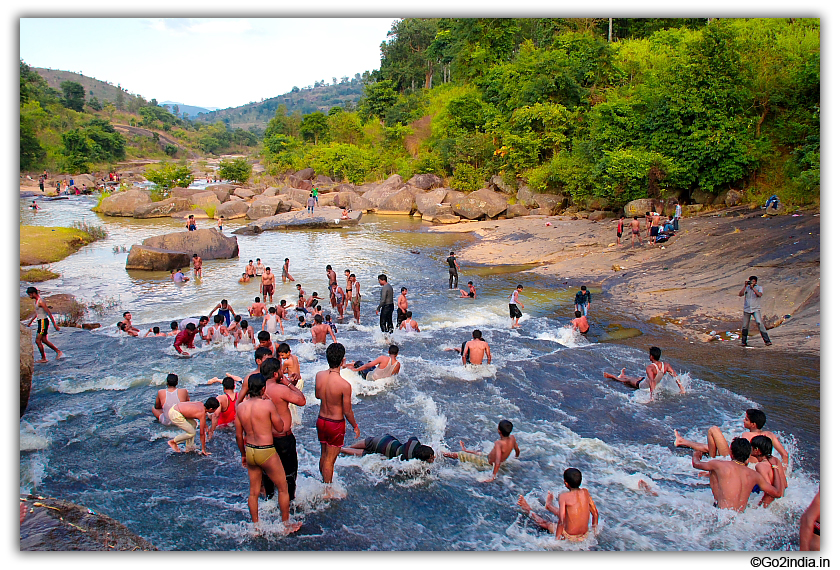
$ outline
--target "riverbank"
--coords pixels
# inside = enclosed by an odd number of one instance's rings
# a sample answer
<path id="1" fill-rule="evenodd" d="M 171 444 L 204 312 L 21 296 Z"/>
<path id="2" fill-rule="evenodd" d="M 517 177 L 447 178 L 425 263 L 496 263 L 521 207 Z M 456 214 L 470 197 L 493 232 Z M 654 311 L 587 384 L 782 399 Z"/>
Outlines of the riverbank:
<path id="1" fill-rule="evenodd" d="M 528 271 L 559 278 L 576 288 L 580 285 L 601 286 L 603 293 L 593 299 L 593 305 L 608 304 L 610 312 L 659 327 L 663 335 L 678 336 L 689 342 L 714 342 L 740 349 L 738 340 L 727 340 L 726 331 L 738 334 L 741 323 L 743 301 L 737 294 L 746 278 L 755 274 L 763 288 L 762 313 L 774 346 L 765 348 L 756 329 L 751 329 L 750 344 L 764 350 L 820 354 L 820 219 L 818 211 L 802 211 L 796 216 L 788 215 L 762 218 L 759 210 L 750 212 L 718 212 L 681 220 L 679 233 L 664 244 L 629 247 L 629 221 L 621 245 L 616 244 L 616 220 L 594 222 L 565 216 L 537 216 L 432 227 L 430 232 L 473 232 L 479 239 L 457 253 L 461 262 L 498 265 L 542 264 Z"/>
<path id="2" fill-rule="evenodd" d="M 26 266 L 39 265 L 57 262 L 76 252 L 83 246 L 93 242 L 95 238 L 86 232 L 75 228 L 60 227 L 30 226 L 23 225 L 19 227 L 20 237 L 20 266 Z"/>

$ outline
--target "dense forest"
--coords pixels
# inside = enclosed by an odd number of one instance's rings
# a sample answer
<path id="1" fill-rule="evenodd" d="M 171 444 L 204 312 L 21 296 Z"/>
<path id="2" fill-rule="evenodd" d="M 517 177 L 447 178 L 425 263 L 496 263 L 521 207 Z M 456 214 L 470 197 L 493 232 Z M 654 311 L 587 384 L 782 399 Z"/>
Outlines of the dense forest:
<path id="1" fill-rule="evenodd" d="M 718 195 L 732 188 L 746 190 L 748 199 L 761 202 L 774 192 L 790 205 L 820 201 L 820 24 L 818 19 L 584 19 L 407 19 L 396 20 L 381 46 L 380 70 L 312 85 L 259 103 L 208 113 L 193 122 L 139 96 L 102 102 L 74 81 L 64 81 L 57 91 L 21 61 L 21 171 L 47 168 L 71 171 L 134 157 L 182 158 L 187 148 L 205 153 L 242 152 L 262 159 L 270 176 L 309 166 L 336 179 L 360 184 L 398 173 L 405 177 L 429 171 L 447 177 L 449 186 L 467 191 L 484 187 L 492 177 L 511 188 L 527 183 L 533 190 L 566 194 L 579 205 L 612 207 L 640 197 Z M 172 135 L 179 145 L 118 133 L 119 125 L 136 125 Z"/>
<path id="2" fill-rule="evenodd" d="M 695 192 L 718 194 L 731 188 L 744 189 L 755 198 L 776 193 L 792 204 L 819 200 L 820 48 L 819 19 L 477 19 L 406 19 L 395 21 L 381 48 L 381 66 L 365 87 L 365 95 L 352 113 L 339 107 L 294 118 L 281 105 L 265 131 L 263 155 L 271 173 L 306 166 L 356 184 L 398 173 L 406 177 L 422 171 L 448 176 L 450 185 L 461 190 L 479 189 L 495 174 L 512 187 L 524 183 L 536 190 L 568 194 L 578 204 L 596 202 L 609 207 L 640 197 L 678 194 L 687 199 Z"/>

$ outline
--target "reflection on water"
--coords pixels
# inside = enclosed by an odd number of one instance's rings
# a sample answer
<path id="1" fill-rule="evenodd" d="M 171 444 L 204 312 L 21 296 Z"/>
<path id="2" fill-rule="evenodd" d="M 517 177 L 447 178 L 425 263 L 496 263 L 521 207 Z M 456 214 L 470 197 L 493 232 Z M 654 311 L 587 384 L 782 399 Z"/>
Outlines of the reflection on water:
<path id="1" fill-rule="evenodd" d="M 425 226 L 410 218 L 365 216 L 360 227 L 333 231 L 282 231 L 239 237 L 239 259 L 205 261 L 205 278 L 180 285 L 166 280 L 166 275 L 124 271 L 125 253 L 113 254 L 113 245 L 132 245 L 153 234 L 182 230 L 178 221 L 101 218 L 89 211 L 92 199 L 73 199 L 34 214 L 21 207 L 24 223 L 70 225 L 75 219 L 107 225 L 109 237 L 54 265 L 62 278 L 42 284 L 46 292 L 71 292 L 86 301 L 118 296 L 120 304 L 102 317 L 103 328 L 93 332 L 63 329 L 52 339 L 69 355 L 65 362 L 39 365 L 33 394 L 20 428 L 20 489 L 65 498 L 113 516 L 162 549 L 325 550 L 336 549 L 515 550 L 570 549 L 631 550 L 752 550 L 796 548 L 799 517 L 817 489 L 819 433 L 779 410 L 804 394 L 801 413 L 819 428 L 818 366 L 777 375 L 769 365 L 736 360 L 730 363 L 663 343 L 667 359 L 681 374 L 689 393 L 680 397 L 673 381 L 665 381 L 656 400 L 603 378 L 602 372 L 627 367 L 629 374 L 641 373 L 647 361 L 648 335 L 610 343 L 595 343 L 568 329 L 577 284 L 557 282 L 531 273 L 502 273 L 463 267 L 460 286 L 473 279 L 480 294 L 468 300 L 447 289 L 446 255 L 470 237 L 422 232 Z M 296 431 L 300 466 L 294 515 L 305 523 L 298 536 L 281 537 L 276 503 L 261 501 L 264 535 L 255 537 L 247 520 L 247 481 L 231 431 L 220 433 L 210 444 L 211 457 L 171 453 L 165 442 L 178 431 L 155 423 L 150 409 L 169 372 L 177 373 L 195 401 L 221 392 L 205 380 L 228 372 L 242 376 L 253 368 L 252 352 L 226 345 L 202 346 L 193 359 L 175 359 L 170 339 L 118 337 L 114 324 L 123 310 L 131 310 L 141 329 L 209 311 L 223 296 L 243 313 L 259 290 L 256 282 L 240 286 L 236 281 L 248 259 L 260 258 L 278 271 L 285 256 L 291 259 L 291 273 L 306 291 L 326 292 L 325 264 L 355 272 L 363 285 L 362 325 L 339 323 L 337 332 L 350 360 L 367 360 L 385 353 L 390 342 L 400 345 L 401 375 L 374 383 L 349 373 L 356 416 L 364 437 L 390 433 L 403 440 L 414 434 L 439 453 L 434 465 L 384 460 L 377 456 L 339 458 L 335 479 L 346 500 L 325 502 L 318 472 L 320 446 L 315 433 L 314 373 L 325 368 L 324 348 L 301 343 L 308 334 L 290 326 L 285 336 L 300 359 L 307 403 Z M 673 449 L 673 428 L 691 439 L 703 440 L 708 425 L 721 425 L 726 434 L 737 434 L 745 407 L 768 409 L 768 428 L 779 434 L 793 460 L 788 495 L 771 506 L 738 515 L 714 509 L 708 483 L 696 476 L 688 451 Z M 601 533 L 582 544 L 557 544 L 523 517 L 513 505 L 521 492 L 534 504 L 562 488 L 562 471 L 571 465 L 578 467 L 601 512 Z M 459 440 L 488 452 L 501 418 L 511 419 L 523 455 L 505 463 L 495 484 L 479 483 L 488 473 L 440 457 L 440 451 L 457 449 Z M 380 272 L 386 273 L 397 291 L 403 285 L 422 332 L 381 335 L 375 310 Z M 493 364 L 465 368 L 451 349 L 467 339 L 475 327 L 481 329 L 493 352 Z M 622 336 L 633 324 L 618 328 L 595 298 L 590 316 L 596 339 Z M 523 328 L 510 330 L 507 298 L 520 281 L 525 287 Z M 294 284 L 279 284 L 276 299 L 295 300 Z M 640 478 L 655 488 L 659 497 L 648 497 L 637 488 Z"/>

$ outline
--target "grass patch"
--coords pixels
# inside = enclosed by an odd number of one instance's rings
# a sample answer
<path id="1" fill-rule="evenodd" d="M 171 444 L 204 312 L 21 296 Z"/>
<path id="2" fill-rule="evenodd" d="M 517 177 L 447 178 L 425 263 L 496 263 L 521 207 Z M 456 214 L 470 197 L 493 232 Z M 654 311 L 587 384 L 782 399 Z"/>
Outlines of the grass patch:
<path id="1" fill-rule="evenodd" d="M 23 281 L 31 283 L 46 281 L 60 277 L 59 274 L 52 271 L 47 267 L 41 266 L 43 267 L 26 270 L 20 269 L 20 281 Z"/>
<path id="2" fill-rule="evenodd" d="M 75 252 L 83 246 L 94 241 L 93 237 L 85 231 L 76 228 L 33 226 L 20 225 L 20 265 L 40 265 L 57 262 Z"/>
<path id="3" fill-rule="evenodd" d="M 207 215 L 209 219 L 214 219 L 217 207 L 216 205 L 211 203 L 212 204 L 195 204 L 191 206 L 191 209 L 197 210 L 200 209 L 204 211 Z"/>
<path id="4" fill-rule="evenodd" d="M 75 221 L 72 225 L 73 228 L 86 233 L 92 238 L 91 241 L 96 241 L 104 239 L 107 237 L 107 232 L 102 226 L 94 226 L 84 222 Z"/>
<path id="5" fill-rule="evenodd" d="M 91 210 L 98 212 L 103 201 L 108 197 L 112 195 L 112 192 L 109 192 L 105 190 L 101 191 L 98 197 L 96 206 Z"/>

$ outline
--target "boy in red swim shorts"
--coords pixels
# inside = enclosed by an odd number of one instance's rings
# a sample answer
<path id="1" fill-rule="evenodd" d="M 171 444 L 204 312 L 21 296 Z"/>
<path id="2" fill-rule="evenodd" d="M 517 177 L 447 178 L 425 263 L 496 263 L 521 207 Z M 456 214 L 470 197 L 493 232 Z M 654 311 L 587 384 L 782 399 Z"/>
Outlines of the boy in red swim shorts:
<path id="1" fill-rule="evenodd" d="M 323 480 L 327 485 L 326 498 L 332 498 L 332 483 L 335 462 L 343 445 L 346 427 L 345 420 L 353 427 L 356 439 L 360 438 L 360 430 L 353 413 L 351 401 L 352 390 L 350 385 L 340 374 L 340 370 L 344 363 L 345 347 L 339 343 L 333 343 L 328 346 L 326 353 L 329 369 L 317 373 L 315 379 L 315 396 L 321 403 L 316 427 L 321 447 L 319 467 Z"/>

